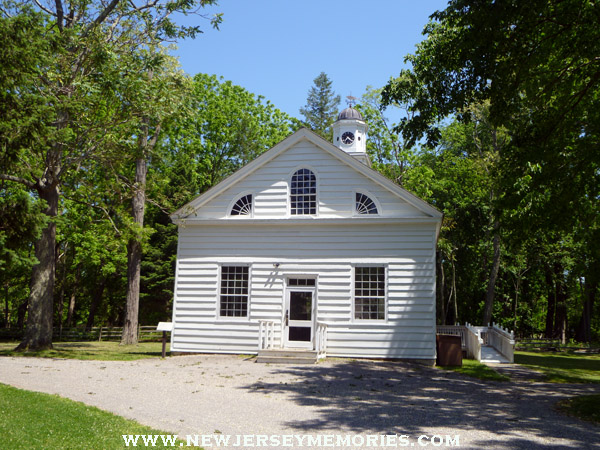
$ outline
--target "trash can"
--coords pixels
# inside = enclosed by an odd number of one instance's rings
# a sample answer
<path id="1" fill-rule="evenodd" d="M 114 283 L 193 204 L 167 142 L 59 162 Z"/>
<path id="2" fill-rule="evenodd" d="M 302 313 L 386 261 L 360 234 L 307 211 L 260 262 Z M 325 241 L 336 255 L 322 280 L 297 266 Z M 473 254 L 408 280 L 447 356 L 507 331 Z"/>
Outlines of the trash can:
<path id="1" fill-rule="evenodd" d="M 462 366 L 462 356 L 461 337 L 452 335 L 436 335 L 437 365 L 442 366 Z"/>

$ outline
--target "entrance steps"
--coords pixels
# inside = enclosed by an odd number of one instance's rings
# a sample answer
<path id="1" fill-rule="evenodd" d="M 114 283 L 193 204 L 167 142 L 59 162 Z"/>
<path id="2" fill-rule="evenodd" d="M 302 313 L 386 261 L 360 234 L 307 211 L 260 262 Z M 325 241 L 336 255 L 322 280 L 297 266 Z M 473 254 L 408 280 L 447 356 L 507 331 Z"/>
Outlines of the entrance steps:
<path id="1" fill-rule="evenodd" d="M 314 364 L 317 362 L 318 356 L 316 351 L 298 349 L 300 350 L 288 349 L 267 349 L 263 350 L 259 350 L 256 362 L 261 363 L 307 364 Z"/>

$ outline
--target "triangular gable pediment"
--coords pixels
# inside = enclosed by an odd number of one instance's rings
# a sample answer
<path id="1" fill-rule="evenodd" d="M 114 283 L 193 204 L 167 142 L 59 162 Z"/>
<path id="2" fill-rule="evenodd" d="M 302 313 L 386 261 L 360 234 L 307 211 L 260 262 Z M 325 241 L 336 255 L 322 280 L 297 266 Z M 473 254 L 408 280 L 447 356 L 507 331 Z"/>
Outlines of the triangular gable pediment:
<path id="1" fill-rule="evenodd" d="M 176 211 L 171 216 L 172 220 L 187 218 L 193 215 L 205 205 L 229 189 L 233 189 L 236 185 L 249 177 L 258 170 L 266 166 L 269 162 L 305 141 L 309 143 L 350 167 L 357 172 L 396 196 L 413 207 L 427 217 L 441 219 L 442 213 L 438 210 L 413 194 L 404 189 L 347 153 L 306 128 L 302 128 L 289 136 L 267 151 L 207 191 Z"/>

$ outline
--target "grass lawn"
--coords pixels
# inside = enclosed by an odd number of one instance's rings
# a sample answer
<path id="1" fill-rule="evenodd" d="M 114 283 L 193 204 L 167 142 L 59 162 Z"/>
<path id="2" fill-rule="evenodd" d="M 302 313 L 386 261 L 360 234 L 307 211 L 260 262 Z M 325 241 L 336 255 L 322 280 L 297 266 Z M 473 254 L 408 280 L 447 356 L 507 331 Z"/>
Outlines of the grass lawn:
<path id="1" fill-rule="evenodd" d="M 600 383 L 600 355 L 596 354 L 586 354 L 576 353 L 572 351 L 558 352 L 531 352 L 517 351 L 514 358 L 515 363 L 523 365 L 542 372 L 547 376 L 547 381 L 561 383 Z"/>
<path id="2" fill-rule="evenodd" d="M 93 407 L 56 396 L 22 390 L 0 384 L 0 425 L 1 447 L 8 449 L 122 449 L 127 448 L 122 435 L 136 434 L 147 435 L 166 435 L 170 433 L 153 429 Z M 156 447 L 165 448 L 159 436 Z M 145 447 L 140 436 L 137 447 Z"/>
<path id="3" fill-rule="evenodd" d="M 439 367 L 445 370 L 450 370 L 472 377 L 484 380 L 505 381 L 509 381 L 510 378 L 497 372 L 491 368 L 475 360 L 467 359 L 462 359 L 462 366 L 441 366 Z"/>
<path id="4" fill-rule="evenodd" d="M 89 341 L 87 342 L 59 342 L 53 344 L 54 349 L 37 352 L 14 352 L 14 348 L 19 344 L 16 342 L 0 343 L 0 356 L 25 356 L 90 360 L 118 360 L 122 361 L 139 359 L 160 357 L 162 353 L 162 343 L 158 342 L 146 342 L 133 346 L 123 346 L 116 342 L 105 342 Z M 167 343 L 167 356 L 169 351 L 169 346 Z"/>
<path id="5" fill-rule="evenodd" d="M 557 404 L 557 409 L 569 415 L 575 416 L 581 419 L 593 422 L 600 425 L 600 395 L 586 395 L 572 398 L 561 401 Z"/>

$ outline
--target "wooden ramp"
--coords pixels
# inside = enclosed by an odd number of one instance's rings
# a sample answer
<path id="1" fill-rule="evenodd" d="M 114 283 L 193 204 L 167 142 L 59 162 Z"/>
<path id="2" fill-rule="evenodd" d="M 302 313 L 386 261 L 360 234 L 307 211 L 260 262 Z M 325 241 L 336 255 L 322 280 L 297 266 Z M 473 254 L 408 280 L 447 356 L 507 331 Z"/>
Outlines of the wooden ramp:
<path id="1" fill-rule="evenodd" d="M 276 363 L 299 364 L 315 364 L 318 359 L 318 355 L 316 351 L 306 350 L 278 349 L 267 349 L 263 350 L 259 350 L 256 362 L 259 363 Z"/>
<path id="2" fill-rule="evenodd" d="M 487 345 L 481 347 L 481 363 L 488 364 L 500 364 L 509 363 L 508 359 L 507 359 L 492 346 Z"/>

